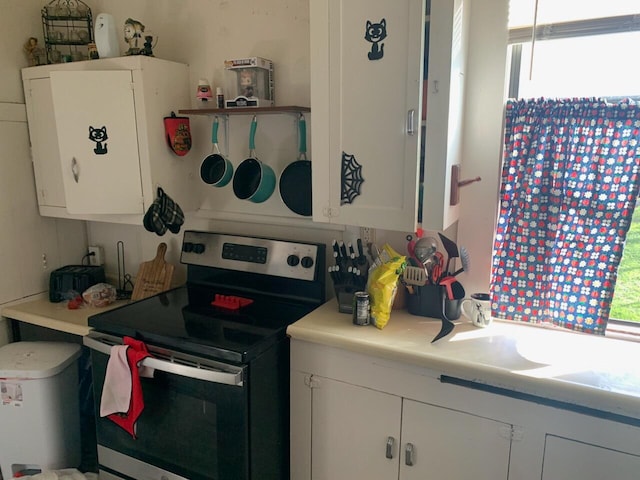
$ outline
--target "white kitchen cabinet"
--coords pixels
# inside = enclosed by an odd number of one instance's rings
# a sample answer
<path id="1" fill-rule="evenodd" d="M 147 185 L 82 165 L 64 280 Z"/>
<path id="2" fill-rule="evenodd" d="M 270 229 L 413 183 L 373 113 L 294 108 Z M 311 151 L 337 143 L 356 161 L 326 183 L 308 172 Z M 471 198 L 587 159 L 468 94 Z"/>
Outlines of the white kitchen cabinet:
<path id="1" fill-rule="evenodd" d="M 500 432 L 511 432 L 511 426 L 499 422 L 407 399 L 397 396 L 314 375 L 306 384 L 311 388 L 311 480 L 349 480 L 360 477 L 374 480 L 440 478 L 450 480 L 483 479 L 488 480 L 507 479 L 510 443 L 510 436 Z"/>
<path id="2" fill-rule="evenodd" d="M 552 435 L 548 435 L 546 439 L 542 480 L 569 479 L 592 480 L 600 480 L 606 478 L 613 478 L 617 480 L 636 480 L 640 471 L 640 456 L 622 452 Z"/>
<path id="3" fill-rule="evenodd" d="M 639 428 L 637 420 L 575 405 L 500 388 L 494 390 L 480 383 L 453 378 L 426 367 L 392 360 L 391 345 L 378 356 L 349 349 L 349 339 L 337 340 L 344 348 L 314 343 L 296 338 L 298 331 L 292 330 L 291 350 L 291 480 L 351 479 L 356 478 L 412 480 L 428 478 L 441 479 L 485 479 L 534 480 L 576 479 L 595 480 L 609 477 L 624 480 L 638 477 L 640 462 Z M 391 459 L 387 458 L 386 444 L 392 438 Z M 410 444 L 412 465 L 407 465 L 407 448 Z M 455 367 L 461 372 L 465 368 L 460 364 Z"/>
<path id="4" fill-rule="evenodd" d="M 375 0 L 315 0 L 310 3 L 311 58 L 311 105 L 315 118 L 311 128 L 313 168 L 313 221 L 414 232 L 417 224 L 422 168 L 424 183 L 422 227 L 443 230 L 457 220 L 457 206 L 450 206 L 451 165 L 460 163 L 460 148 L 466 42 L 467 17 L 462 0 Z M 427 81 L 426 124 L 424 139 L 421 126 L 423 80 Z M 367 27 L 383 29 L 387 32 L 383 39 L 366 38 Z M 422 159 L 420 152 L 422 142 L 426 142 Z M 428 42 L 428 56 L 423 54 Z"/>
<path id="5" fill-rule="evenodd" d="M 385 480 L 398 478 L 398 455 L 400 444 L 400 434 L 402 398 L 326 378 L 313 376 L 309 386 L 312 390 L 311 417 L 312 421 L 311 456 L 311 480 L 350 480 L 358 478 L 373 480 Z"/>
<path id="6" fill-rule="evenodd" d="M 191 209 L 197 200 L 193 195 L 193 169 L 188 157 L 179 157 L 172 152 L 166 141 L 163 119 L 188 101 L 188 66 L 147 56 L 130 56 L 27 68 L 22 71 L 39 208 L 41 215 L 103 221 L 141 224 L 143 215 L 156 197 L 157 187 L 161 186 L 185 211 Z M 90 128 L 97 132 L 106 131 L 107 140 L 90 134 Z"/>
<path id="7" fill-rule="evenodd" d="M 511 425 L 474 415 L 405 399 L 403 401 L 400 470 L 400 480 L 420 480 L 426 478 L 439 478 L 445 480 L 466 480 L 471 478 L 479 480 L 507 480 L 511 439 Z"/>

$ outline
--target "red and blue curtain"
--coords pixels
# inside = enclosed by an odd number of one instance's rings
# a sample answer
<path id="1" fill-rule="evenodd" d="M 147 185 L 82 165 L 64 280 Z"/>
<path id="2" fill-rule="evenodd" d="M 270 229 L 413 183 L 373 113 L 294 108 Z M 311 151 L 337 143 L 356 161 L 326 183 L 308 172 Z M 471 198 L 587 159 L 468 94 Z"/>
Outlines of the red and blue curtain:
<path id="1" fill-rule="evenodd" d="M 498 221 L 495 234 L 492 271 L 492 314 L 496 318 L 536 323 L 550 323 L 573 330 L 604 335 L 608 319 L 619 265 L 638 193 L 640 161 L 640 106 L 629 99 L 613 104 L 597 99 L 532 99 L 508 101 L 506 111 L 503 162 Z"/>

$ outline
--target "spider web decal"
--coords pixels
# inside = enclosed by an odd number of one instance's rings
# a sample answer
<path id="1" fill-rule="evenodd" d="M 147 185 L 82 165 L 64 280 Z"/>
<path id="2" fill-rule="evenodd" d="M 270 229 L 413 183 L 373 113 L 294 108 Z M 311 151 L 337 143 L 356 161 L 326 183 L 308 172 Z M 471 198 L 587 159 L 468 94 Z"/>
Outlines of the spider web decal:
<path id="1" fill-rule="evenodd" d="M 341 174 L 341 205 L 353 203 L 356 197 L 361 194 L 361 187 L 364 182 L 364 178 L 362 176 L 362 167 L 356 160 L 354 156 L 344 152 L 342 153 Z"/>

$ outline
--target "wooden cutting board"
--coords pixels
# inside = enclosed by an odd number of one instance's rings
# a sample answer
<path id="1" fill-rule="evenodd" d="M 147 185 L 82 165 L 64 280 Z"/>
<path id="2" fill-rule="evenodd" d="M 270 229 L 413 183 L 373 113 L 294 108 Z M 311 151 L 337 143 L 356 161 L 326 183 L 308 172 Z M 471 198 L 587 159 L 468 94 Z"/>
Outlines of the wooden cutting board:
<path id="1" fill-rule="evenodd" d="M 153 260 L 141 263 L 136 279 L 131 298 L 131 300 L 139 300 L 151 296 L 169 289 L 174 269 L 174 265 L 166 262 L 164 258 L 167 248 L 167 244 L 163 242 L 158 245 L 156 257 Z"/>

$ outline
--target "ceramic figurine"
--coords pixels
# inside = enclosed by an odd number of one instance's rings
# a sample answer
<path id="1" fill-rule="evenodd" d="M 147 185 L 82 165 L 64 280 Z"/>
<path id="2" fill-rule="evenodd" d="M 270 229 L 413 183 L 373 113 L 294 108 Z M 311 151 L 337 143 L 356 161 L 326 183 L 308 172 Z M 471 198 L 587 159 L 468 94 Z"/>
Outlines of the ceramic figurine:
<path id="1" fill-rule="evenodd" d="M 125 55 L 137 55 L 141 53 L 144 47 L 144 36 L 145 26 L 138 21 L 129 18 L 125 21 L 124 28 L 124 37 L 125 41 L 129 46 L 128 50 L 125 53 Z"/>
<path id="2" fill-rule="evenodd" d="M 36 56 L 38 48 L 38 39 L 34 37 L 30 37 L 23 47 L 28 60 L 30 66 L 38 65 L 37 57 Z"/>
<path id="3" fill-rule="evenodd" d="M 212 91 L 210 86 L 205 79 L 200 79 L 198 84 L 197 91 L 197 99 L 202 103 L 207 103 L 212 101 Z"/>

